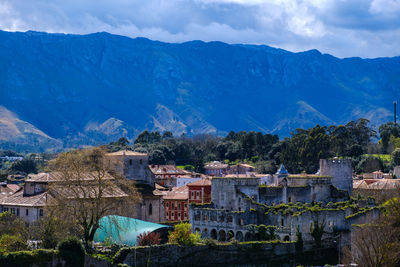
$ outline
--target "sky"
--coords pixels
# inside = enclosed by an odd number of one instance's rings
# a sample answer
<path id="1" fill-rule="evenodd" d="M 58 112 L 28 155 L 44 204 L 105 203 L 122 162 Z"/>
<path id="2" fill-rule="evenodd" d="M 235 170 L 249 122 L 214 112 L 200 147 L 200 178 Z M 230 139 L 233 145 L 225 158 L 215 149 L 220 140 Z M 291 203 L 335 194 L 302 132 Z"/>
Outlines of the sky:
<path id="1" fill-rule="evenodd" d="M 8 31 L 26 31 L 30 30 L 57 33 L 65 33 L 84 34 L 103 31 L 133 37 L 146 37 L 150 39 L 168 42 L 182 42 L 194 40 L 219 41 L 230 43 L 263 44 L 296 52 L 314 49 L 340 57 L 362 57 L 367 58 L 400 56 L 400 0 L 162 0 L 17 0 L 0 0 L 0 29 Z"/>

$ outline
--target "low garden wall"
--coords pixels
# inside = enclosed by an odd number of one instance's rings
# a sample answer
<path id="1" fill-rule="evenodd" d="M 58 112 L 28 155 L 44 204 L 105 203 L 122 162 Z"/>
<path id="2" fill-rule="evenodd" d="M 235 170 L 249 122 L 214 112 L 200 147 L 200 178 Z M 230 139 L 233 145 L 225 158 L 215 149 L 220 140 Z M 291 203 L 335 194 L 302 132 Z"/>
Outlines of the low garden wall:
<path id="1" fill-rule="evenodd" d="M 330 263 L 336 263 L 337 253 L 335 249 L 320 249 L 317 251 L 312 251 L 297 253 L 293 242 L 276 242 L 249 242 L 229 244 L 215 244 L 192 246 L 180 246 L 171 244 L 148 247 L 126 248 L 120 250 L 114 258 L 114 264 L 122 263 L 131 266 L 141 267 L 148 266 L 152 267 L 161 266 L 169 267 L 190 266 L 202 267 L 209 266 L 236 266 L 252 264 L 252 265 L 273 266 L 293 266 L 293 263 L 309 265 L 314 265 Z"/>
<path id="2" fill-rule="evenodd" d="M 252 242 L 217 244 L 210 242 L 209 244 L 192 246 L 181 246 L 173 244 L 158 245 L 146 247 L 138 247 L 122 248 L 114 257 L 110 255 L 86 255 L 82 261 L 82 266 L 89 267 L 108 267 L 121 265 L 136 267 L 155 267 L 157 266 L 170 267 L 190 266 L 194 267 L 217 266 L 280 266 L 309 265 L 315 265 L 336 264 L 337 256 L 337 250 L 334 248 L 329 248 L 313 249 L 302 252 L 296 252 L 295 243 L 291 242 L 279 242 L 275 241 L 265 242 L 256 241 Z M 79 266 L 75 264 L 69 264 L 57 250 L 50 250 L 38 249 L 40 250 L 12 252 L 0 255 L 0 266 L 53 267 Z"/>

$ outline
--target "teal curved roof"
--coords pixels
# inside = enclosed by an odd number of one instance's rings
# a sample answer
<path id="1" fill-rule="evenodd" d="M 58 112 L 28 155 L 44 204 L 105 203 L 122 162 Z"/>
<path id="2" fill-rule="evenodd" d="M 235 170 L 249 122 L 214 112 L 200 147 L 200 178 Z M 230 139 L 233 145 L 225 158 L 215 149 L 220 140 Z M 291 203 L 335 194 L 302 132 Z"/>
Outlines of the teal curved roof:
<path id="1" fill-rule="evenodd" d="M 114 215 L 106 216 L 99 220 L 100 228 L 95 232 L 94 242 L 100 242 L 104 243 L 105 239 L 110 239 L 111 243 L 123 244 L 132 246 L 136 245 L 137 237 L 141 234 L 145 232 L 152 232 L 158 229 L 171 226 L 158 224 L 154 223 L 126 217 Z"/>

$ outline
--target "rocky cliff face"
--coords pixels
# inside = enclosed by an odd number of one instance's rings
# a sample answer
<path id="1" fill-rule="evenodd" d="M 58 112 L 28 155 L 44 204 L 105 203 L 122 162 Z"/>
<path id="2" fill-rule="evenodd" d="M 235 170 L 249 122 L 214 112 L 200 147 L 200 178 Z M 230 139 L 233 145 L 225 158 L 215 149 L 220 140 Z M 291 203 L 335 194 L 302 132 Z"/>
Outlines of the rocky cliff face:
<path id="1" fill-rule="evenodd" d="M 316 124 L 338 124 L 365 116 L 377 125 L 391 119 L 392 102 L 398 97 L 400 85 L 400 57 L 390 58 L 367 59 L 353 58 L 341 59 L 313 50 L 300 53 L 293 53 L 265 46 L 239 45 L 230 45 L 218 42 L 207 43 L 196 41 L 179 44 L 162 43 L 142 38 L 135 39 L 103 33 L 84 35 L 49 34 L 36 32 L 14 33 L 0 31 L 0 104 L 20 120 L 28 123 L 50 138 L 60 140 L 67 146 L 107 142 L 122 135 L 131 138 L 144 129 L 155 130 L 170 130 L 177 134 L 184 132 L 192 134 L 205 133 L 222 134 L 231 130 L 254 130 L 287 135 L 297 127 L 310 127 Z"/>

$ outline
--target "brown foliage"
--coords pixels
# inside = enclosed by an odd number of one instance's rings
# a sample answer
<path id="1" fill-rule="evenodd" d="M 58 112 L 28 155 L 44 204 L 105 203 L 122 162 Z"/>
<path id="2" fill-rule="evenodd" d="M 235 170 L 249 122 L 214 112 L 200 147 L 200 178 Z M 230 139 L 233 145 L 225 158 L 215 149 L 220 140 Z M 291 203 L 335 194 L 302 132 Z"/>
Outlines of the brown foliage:
<path id="1" fill-rule="evenodd" d="M 359 266 L 374 267 L 383 266 L 381 267 L 399 266 L 400 260 L 400 202 L 397 197 L 385 202 L 384 206 L 385 210 L 381 212 L 380 217 L 374 220 L 372 219 L 367 219 L 367 223 L 353 226 L 351 240 L 351 249 L 345 249 L 345 263 L 356 262 Z"/>
<path id="2" fill-rule="evenodd" d="M 121 162 L 113 162 L 108 158 L 103 150 L 99 148 L 91 148 L 61 153 L 56 159 L 52 161 L 49 167 L 55 173 L 56 181 L 49 182 L 49 186 L 48 213 L 68 221 L 71 225 L 77 225 L 80 231 L 80 235 L 84 241 L 85 247 L 89 247 L 96 231 L 99 227 L 99 220 L 103 217 L 109 215 L 135 216 L 135 208 L 139 195 L 133 182 L 116 174 L 115 167 Z"/>
<path id="3" fill-rule="evenodd" d="M 150 232 L 146 232 L 141 234 L 137 237 L 137 244 L 140 246 L 147 246 L 160 244 L 161 240 L 160 235 L 159 233 Z"/>

